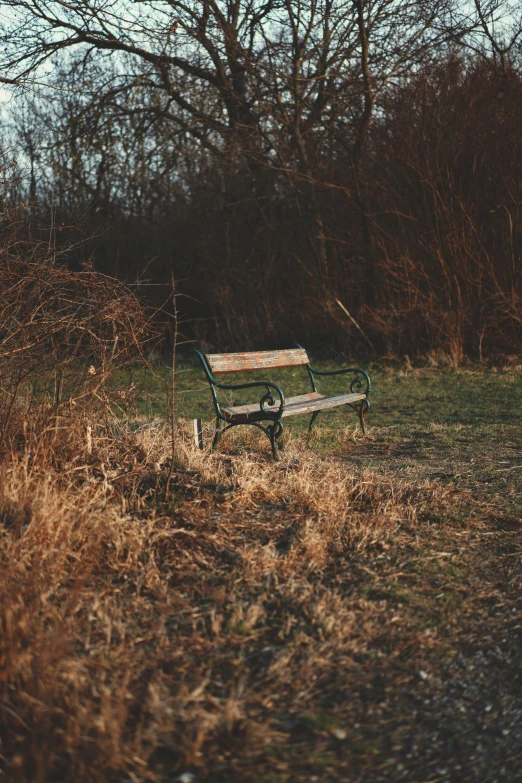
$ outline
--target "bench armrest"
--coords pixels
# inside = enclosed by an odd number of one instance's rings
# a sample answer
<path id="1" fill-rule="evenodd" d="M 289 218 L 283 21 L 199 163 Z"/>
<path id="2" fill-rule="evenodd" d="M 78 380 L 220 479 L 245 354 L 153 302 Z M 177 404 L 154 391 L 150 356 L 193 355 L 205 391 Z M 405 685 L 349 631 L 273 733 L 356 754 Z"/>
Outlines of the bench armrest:
<path id="1" fill-rule="evenodd" d="M 218 414 L 223 418 L 223 416 L 220 411 L 220 406 L 215 393 L 215 388 L 226 390 L 239 390 L 253 388 L 263 388 L 267 391 L 261 398 L 259 402 L 260 409 L 263 414 L 267 414 L 272 418 L 279 419 L 285 408 L 285 397 L 282 388 L 274 383 L 267 381 L 255 381 L 244 383 L 229 384 L 221 383 L 213 377 L 204 356 L 199 351 L 195 350 L 202 363 L 213 393 L 214 400 Z M 279 402 L 279 407 L 275 410 L 272 409 Z"/>
<path id="2" fill-rule="evenodd" d="M 239 384 L 223 384 L 213 380 L 213 384 L 218 388 L 225 390 L 238 390 L 258 387 L 266 389 L 266 393 L 259 400 L 260 410 L 265 413 L 279 417 L 283 413 L 285 406 L 285 399 L 283 391 L 278 385 L 267 381 L 258 381 Z M 277 401 L 280 407 L 276 410 L 269 410 L 264 406 L 268 406 L 271 408 L 276 405 Z M 274 391 L 279 399 L 275 399 L 273 392 Z"/>
<path id="3" fill-rule="evenodd" d="M 350 391 L 353 393 L 360 392 L 365 394 L 367 398 L 371 391 L 371 383 L 369 375 L 363 370 L 359 368 L 346 368 L 334 370 L 317 370 L 308 363 L 307 367 L 313 391 L 317 392 L 314 376 L 331 376 L 351 373 L 355 375 L 350 384 Z M 295 343 L 296 348 L 302 348 L 301 344 Z"/>
<path id="4" fill-rule="evenodd" d="M 359 368 L 346 368 L 335 370 L 318 370 L 314 368 L 309 364 L 308 367 L 313 386 L 315 387 L 314 376 L 332 376 L 346 374 L 355 374 L 355 375 L 350 384 L 350 390 L 352 393 L 359 392 L 364 393 L 367 397 L 371 391 L 371 383 L 369 375 L 363 370 Z"/>

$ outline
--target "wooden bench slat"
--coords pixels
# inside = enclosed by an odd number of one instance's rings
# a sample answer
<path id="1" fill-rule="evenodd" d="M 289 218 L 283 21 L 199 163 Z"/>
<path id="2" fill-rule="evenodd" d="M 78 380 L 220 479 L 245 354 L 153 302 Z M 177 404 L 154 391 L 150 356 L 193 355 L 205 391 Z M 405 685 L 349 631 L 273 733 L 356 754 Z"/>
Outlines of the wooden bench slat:
<path id="1" fill-rule="evenodd" d="M 212 373 L 240 372 L 238 371 L 307 365 L 310 361 L 304 348 L 295 349 L 272 351 L 248 352 L 221 354 L 207 354 L 205 357 Z"/>
<path id="2" fill-rule="evenodd" d="M 350 393 L 328 397 L 315 392 L 287 399 L 283 413 L 282 418 L 294 415 L 317 411 L 366 399 L 366 395 L 359 393 Z M 230 422 L 235 418 L 241 418 L 246 417 L 250 414 L 260 412 L 259 403 L 239 406 L 222 408 L 222 412 Z"/>
<path id="3" fill-rule="evenodd" d="M 285 407 L 282 417 L 311 412 L 330 408 L 358 401 L 366 398 L 366 394 L 354 393 L 347 394 L 329 397 L 324 397 L 306 402 L 307 401 L 291 403 L 290 407 Z M 295 400 L 298 398 L 289 398 Z"/>

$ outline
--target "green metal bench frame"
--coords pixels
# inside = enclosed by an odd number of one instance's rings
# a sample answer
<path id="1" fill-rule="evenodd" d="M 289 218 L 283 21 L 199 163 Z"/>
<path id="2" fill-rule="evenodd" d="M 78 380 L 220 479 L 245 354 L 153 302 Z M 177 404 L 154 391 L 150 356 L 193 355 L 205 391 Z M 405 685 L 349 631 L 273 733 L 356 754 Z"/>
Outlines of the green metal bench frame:
<path id="1" fill-rule="evenodd" d="M 257 427 L 267 435 L 270 441 L 274 458 L 278 457 L 278 449 L 284 448 L 281 439 L 283 431 L 282 416 L 308 412 L 314 407 L 309 424 L 310 432 L 321 409 L 337 407 L 341 405 L 349 405 L 357 412 L 363 433 L 365 432 L 364 419 L 369 406 L 368 397 L 371 391 L 371 382 L 368 374 L 360 368 L 346 368 L 328 371 L 315 369 L 310 363 L 305 350 L 296 343 L 296 350 L 253 353 L 205 355 L 197 349 L 193 352 L 199 357 L 209 383 L 216 415 L 216 429 L 212 444 L 212 450 L 216 448 L 223 434 L 233 427 L 245 424 Z M 215 372 L 259 371 L 265 365 L 255 366 L 257 358 L 271 362 L 268 367 L 306 366 L 313 393 L 287 401 L 304 401 L 294 405 L 295 410 L 289 411 L 282 387 L 272 382 L 263 380 L 237 384 L 220 383 L 214 376 L 211 369 L 213 361 L 230 367 Z M 216 390 L 235 391 L 256 388 L 265 389 L 258 404 L 235 409 L 222 407 Z M 343 374 L 353 374 L 349 387 L 351 393 L 334 397 L 324 397 L 317 392 L 316 376 L 334 376 Z M 303 361 L 292 360 L 288 361 L 287 357 L 292 356 L 302 351 Z M 239 364 L 244 360 L 249 366 L 245 369 Z M 351 395 L 358 398 L 353 400 L 345 399 Z M 312 398 L 308 404 L 305 398 Z"/>

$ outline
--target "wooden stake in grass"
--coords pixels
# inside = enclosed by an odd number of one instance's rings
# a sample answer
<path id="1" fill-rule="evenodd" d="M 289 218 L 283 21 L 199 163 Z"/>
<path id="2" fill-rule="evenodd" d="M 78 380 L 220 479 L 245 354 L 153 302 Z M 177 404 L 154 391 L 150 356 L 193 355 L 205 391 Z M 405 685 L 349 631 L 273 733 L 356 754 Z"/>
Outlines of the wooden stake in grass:
<path id="1" fill-rule="evenodd" d="M 203 438 L 202 423 L 202 418 L 197 418 L 193 420 L 193 426 L 194 438 L 197 449 L 203 450 L 204 446 Z"/>

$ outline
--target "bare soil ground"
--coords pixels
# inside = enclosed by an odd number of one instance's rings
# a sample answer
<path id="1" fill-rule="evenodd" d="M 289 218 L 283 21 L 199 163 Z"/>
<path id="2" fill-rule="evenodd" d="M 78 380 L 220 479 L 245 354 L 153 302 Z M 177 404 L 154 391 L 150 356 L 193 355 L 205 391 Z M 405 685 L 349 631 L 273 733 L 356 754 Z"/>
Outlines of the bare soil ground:
<path id="1" fill-rule="evenodd" d="M 376 371 L 374 400 L 366 439 L 340 410 L 319 418 L 316 433 L 307 437 L 304 421 L 289 425 L 281 462 L 271 462 L 267 440 L 244 431 L 224 439 L 216 456 L 193 449 L 188 428 L 180 422 L 177 463 L 170 495 L 163 497 L 170 451 L 168 426 L 147 418 L 93 425 L 93 454 L 84 453 L 84 423 L 71 423 L 58 448 L 44 458 L 22 448 L 1 466 L 0 490 L 0 776 L 14 783 L 64 781 L 152 781 L 276 783 L 409 781 L 414 783 L 522 781 L 522 371 L 512 366 L 500 371 L 429 369 Z M 197 371 L 188 368 L 179 385 L 187 418 L 204 410 L 209 391 L 188 392 L 203 385 Z"/>

